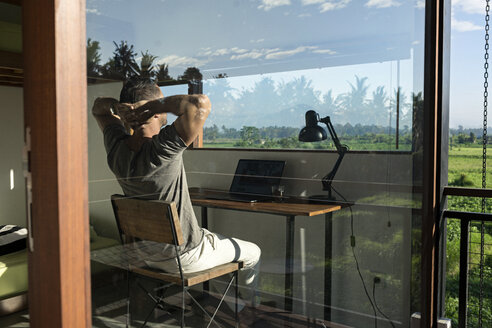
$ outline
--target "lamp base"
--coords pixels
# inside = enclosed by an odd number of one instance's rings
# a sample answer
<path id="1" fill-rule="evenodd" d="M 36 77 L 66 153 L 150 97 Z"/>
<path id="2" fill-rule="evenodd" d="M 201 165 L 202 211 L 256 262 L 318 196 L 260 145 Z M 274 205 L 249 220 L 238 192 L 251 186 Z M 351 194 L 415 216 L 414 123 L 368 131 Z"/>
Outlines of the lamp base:
<path id="1" fill-rule="evenodd" d="M 337 203 L 337 199 L 335 197 L 327 195 L 312 195 L 307 197 L 307 199 L 309 203 L 316 204 L 324 204 Z"/>

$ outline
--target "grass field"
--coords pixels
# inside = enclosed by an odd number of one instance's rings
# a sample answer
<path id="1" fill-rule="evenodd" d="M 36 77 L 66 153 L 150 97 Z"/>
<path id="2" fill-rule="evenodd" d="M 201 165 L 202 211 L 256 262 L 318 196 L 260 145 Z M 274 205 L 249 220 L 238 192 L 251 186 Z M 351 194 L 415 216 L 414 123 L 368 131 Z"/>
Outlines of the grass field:
<path id="1" fill-rule="evenodd" d="M 453 147 L 449 152 L 448 168 L 449 176 L 449 183 L 451 183 L 462 174 L 465 174 L 469 179 L 471 183 L 469 186 L 478 188 L 482 188 L 482 148 L 477 146 L 469 146 L 465 147 Z M 492 149 L 489 149 L 487 155 L 488 168 L 487 173 L 487 185 L 492 187 Z"/>

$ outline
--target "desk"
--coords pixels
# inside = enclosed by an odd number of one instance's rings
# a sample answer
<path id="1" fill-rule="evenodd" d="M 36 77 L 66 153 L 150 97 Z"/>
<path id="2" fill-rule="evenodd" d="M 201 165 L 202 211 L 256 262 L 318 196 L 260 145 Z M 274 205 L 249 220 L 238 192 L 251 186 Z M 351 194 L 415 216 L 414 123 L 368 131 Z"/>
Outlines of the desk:
<path id="1" fill-rule="evenodd" d="M 249 203 L 226 200 L 206 199 L 214 194 L 225 192 L 211 189 L 195 188 L 189 188 L 192 204 L 202 208 L 202 226 L 207 229 L 208 223 L 208 217 L 207 208 L 214 208 L 278 215 L 286 216 L 286 243 L 285 266 L 286 271 L 285 284 L 285 310 L 292 311 L 293 276 L 294 262 L 294 243 L 295 221 L 295 216 L 306 216 L 310 217 L 325 214 L 327 218 L 325 225 L 325 238 L 331 239 L 331 213 L 340 210 L 345 205 L 339 204 L 311 204 L 298 199 L 289 198 L 284 202 L 263 202 Z M 325 260 L 331 260 L 331 249 L 325 241 Z M 331 272 L 325 268 L 325 284 L 331 284 Z M 331 294 L 331 285 L 329 288 L 325 288 L 325 293 Z M 332 295 L 325 295 L 325 303 L 327 297 Z"/>

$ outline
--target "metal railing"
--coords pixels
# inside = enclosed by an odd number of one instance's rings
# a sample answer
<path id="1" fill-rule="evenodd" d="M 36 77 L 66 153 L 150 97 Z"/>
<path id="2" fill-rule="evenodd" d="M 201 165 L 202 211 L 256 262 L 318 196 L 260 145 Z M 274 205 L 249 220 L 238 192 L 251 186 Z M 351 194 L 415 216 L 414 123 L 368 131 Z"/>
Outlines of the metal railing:
<path id="1" fill-rule="evenodd" d="M 492 291 L 488 290 L 484 287 L 484 279 L 492 279 L 490 275 L 492 265 L 487 263 L 486 256 L 492 258 L 492 251 L 486 254 L 486 247 L 490 246 L 492 249 L 492 244 L 488 244 L 484 242 L 485 223 L 492 222 L 492 213 L 467 212 L 463 211 L 445 210 L 443 213 L 443 218 L 456 219 L 460 220 L 460 242 L 459 285 L 459 292 L 458 327 L 463 328 L 467 327 L 468 323 L 470 286 L 469 282 L 470 276 L 470 265 L 478 267 L 478 272 L 479 286 L 478 290 L 479 294 L 478 319 L 478 327 L 490 327 L 487 325 L 492 324 L 492 318 L 486 318 L 486 320 L 491 320 L 487 323 L 483 323 L 482 311 L 484 310 L 483 303 L 485 293 L 491 294 L 487 297 L 492 298 Z M 450 187 L 446 187 L 444 191 L 444 196 L 453 196 L 476 197 L 484 199 L 488 199 L 492 198 L 492 189 L 460 188 Z M 473 233 L 481 233 L 480 243 L 472 242 L 471 238 Z M 471 244 L 479 244 L 479 253 L 471 253 Z M 475 255 L 479 257 L 479 262 L 470 262 L 471 254 Z M 474 227 L 474 232 L 469 228 Z"/>

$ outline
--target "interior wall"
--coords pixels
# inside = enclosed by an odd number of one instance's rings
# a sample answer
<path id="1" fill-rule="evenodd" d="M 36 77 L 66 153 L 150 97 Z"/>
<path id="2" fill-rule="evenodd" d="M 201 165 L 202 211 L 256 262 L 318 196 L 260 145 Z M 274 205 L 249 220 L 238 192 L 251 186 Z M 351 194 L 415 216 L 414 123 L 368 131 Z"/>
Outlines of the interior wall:
<path id="1" fill-rule="evenodd" d="M 0 165 L 0 225 L 13 224 L 25 227 L 26 223 L 25 194 L 25 187 L 22 160 L 22 155 L 24 143 L 23 98 L 23 88 L 14 87 L 0 86 L 0 98 L 2 102 L 0 106 L 0 113 L 3 123 L 0 132 L 0 152 L 1 156 Z M 13 180 L 11 183 L 11 174 Z"/>
<path id="2" fill-rule="evenodd" d="M 376 274 L 384 279 L 378 291 L 382 308 L 392 307 L 391 318 L 404 322 L 409 316 L 411 252 L 411 209 L 393 209 L 384 205 L 394 204 L 396 198 L 399 203 L 412 202 L 412 164 L 411 155 L 407 153 L 347 153 L 337 174 L 334 186 L 345 198 L 358 201 L 353 208 L 354 234 L 358 243 L 355 250 L 359 257 L 359 265 L 369 285 Z M 297 217 L 295 227 L 295 251 L 296 271 L 294 277 L 294 297 L 302 299 L 304 294 L 314 304 L 323 304 L 324 274 L 317 261 L 324 253 L 326 244 L 331 246 L 333 256 L 342 259 L 340 265 L 346 266 L 348 270 L 334 271 L 331 280 L 332 289 L 331 298 L 332 305 L 345 310 L 331 314 L 334 321 L 347 323 L 355 318 L 362 321 L 351 323 L 357 326 L 368 320 L 373 321 L 367 314 L 372 313 L 350 252 L 350 210 L 344 209 L 333 214 L 333 227 L 331 240 L 325 240 L 325 216 L 307 217 Z M 184 161 L 190 187 L 228 189 L 238 160 L 242 158 L 286 160 L 283 183 L 286 195 L 303 196 L 323 193 L 320 179 L 329 171 L 336 160 L 337 154 L 333 152 L 278 152 L 227 150 L 194 150 L 185 152 Z M 260 284 L 281 295 L 284 289 L 285 233 L 285 217 L 280 216 L 214 209 L 209 209 L 209 229 L 217 233 L 256 242 L 262 250 L 262 264 Z M 90 220 L 99 234 L 117 239 L 117 230 L 109 198 L 111 194 L 122 192 L 107 166 L 102 134 L 90 112 L 94 100 L 99 96 L 111 96 L 118 99 L 121 83 L 113 83 L 88 86 L 89 200 Z M 305 274 L 298 269 L 301 256 L 301 243 L 303 241 L 308 265 Z M 311 317 L 323 318 L 322 307 L 313 305 L 309 309 Z M 364 247 L 381 244 L 380 251 L 367 252 Z M 386 276 L 391 276 L 401 282 L 394 286 L 384 280 Z M 294 302 L 294 311 L 300 312 L 304 310 L 301 303 Z M 347 304 L 347 297 L 355 301 L 355 305 Z M 277 306 L 282 307 L 282 298 L 278 297 Z M 195 212 L 200 219 L 200 208 L 195 207 Z M 361 317 L 354 316 L 353 313 L 362 313 Z M 301 230 L 306 235 L 301 241 Z"/>
<path id="3" fill-rule="evenodd" d="M 88 98 L 88 128 L 89 188 L 89 209 L 90 221 L 98 234 L 118 240 L 119 238 L 118 233 L 109 197 L 113 194 L 121 194 L 122 192 L 113 174 L 108 167 L 106 160 L 106 153 L 104 148 L 103 135 L 98 125 L 91 112 L 92 106 L 97 97 L 115 97 L 117 100 L 123 83 L 108 83 L 93 85 L 89 85 L 87 90 Z"/>

